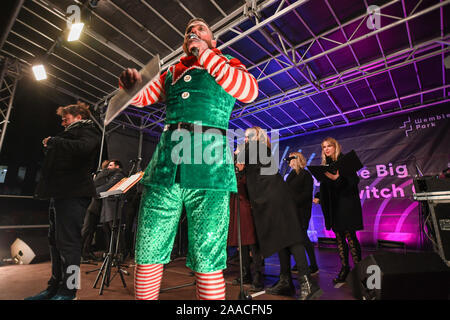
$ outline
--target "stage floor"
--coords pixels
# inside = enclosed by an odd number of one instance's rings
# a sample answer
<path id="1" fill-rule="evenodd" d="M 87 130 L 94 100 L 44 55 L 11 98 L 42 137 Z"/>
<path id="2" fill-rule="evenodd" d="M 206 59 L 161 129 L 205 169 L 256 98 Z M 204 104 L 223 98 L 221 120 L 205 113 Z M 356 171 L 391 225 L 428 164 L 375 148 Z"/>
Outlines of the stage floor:
<path id="1" fill-rule="evenodd" d="M 35 294 L 46 288 L 46 282 L 50 277 L 51 265 L 49 261 L 44 263 L 27 265 L 8 265 L 0 267 L 0 300 L 21 300 L 28 296 Z M 99 295 L 100 281 L 96 289 L 92 288 L 98 272 L 87 273 L 85 272 L 101 267 L 101 261 L 97 265 L 81 264 L 81 288 L 76 295 L 79 300 L 134 300 L 134 268 L 130 259 L 130 265 L 126 269 L 130 274 L 124 276 L 127 288 L 124 288 L 118 273 L 112 280 L 110 286 L 104 288 L 103 295 Z M 340 265 L 336 249 L 315 248 L 320 272 L 315 276 L 324 292 L 319 300 L 353 300 L 350 287 L 346 284 L 336 289 L 332 281 L 339 271 Z M 165 269 L 162 282 L 162 289 L 188 284 L 193 284 L 194 278 L 185 264 L 185 258 L 178 258 L 168 264 Z M 239 275 L 239 260 L 234 260 L 224 272 L 226 287 L 226 300 L 238 300 L 239 286 L 233 286 L 231 281 Z M 196 300 L 195 285 L 190 285 L 185 287 L 168 290 L 160 294 L 160 300 Z M 270 286 L 278 280 L 279 266 L 278 257 L 275 255 L 266 259 L 264 270 L 266 287 Z M 274 296 L 263 293 L 253 298 L 253 300 L 293 300 L 297 297 Z M 296 277 L 296 273 L 292 273 L 297 290 L 299 286 Z M 363 253 L 363 257 L 371 253 Z"/>

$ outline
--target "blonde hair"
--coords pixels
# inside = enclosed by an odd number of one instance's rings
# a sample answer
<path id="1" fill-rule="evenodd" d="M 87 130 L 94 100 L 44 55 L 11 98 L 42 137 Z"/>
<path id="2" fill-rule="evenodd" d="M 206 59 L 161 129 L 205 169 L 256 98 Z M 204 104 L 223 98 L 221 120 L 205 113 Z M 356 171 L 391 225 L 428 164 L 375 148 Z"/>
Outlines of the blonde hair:
<path id="1" fill-rule="evenodd" d="M 266 130 L 263 130 L 261 127 L 257 126 L 253 126 L 253 127 L 246 129 L 245 134 L 246 138 L 251 132 L 253 135 L 252 140 L 255 141 L 255 140 L 265 144 L 270 148 L 271 146 L 270 139 L 267 134 Z"/>
<path id="2" fill-rule="evenodd" d="M 295 156 L 296 158 L 292 160 L 294 164 L 294 168 L 293 168 L 296 172 L 297 174 L 303 169 L 306 167 L 306 160 L 302 153 L 298 152 L 293 152 L 289 154 L 289 157 Z"/>
<path id="3" fill-rule="evenodd" d="M 326 156 L 323 149 L 323 145 L 326 141 L 327 142 L 335 147 L 335 153 L 331 155 L 332 160 L 335 161 L 336 161 L 338 157 L 341 153 L 341 146 L 337 140 L 331 137 L 328 137 L 324 139 L 321 144 L 322 150 L 321 156 L 322 158 L 322 165 L 325 165 L 326 163 Z"/>

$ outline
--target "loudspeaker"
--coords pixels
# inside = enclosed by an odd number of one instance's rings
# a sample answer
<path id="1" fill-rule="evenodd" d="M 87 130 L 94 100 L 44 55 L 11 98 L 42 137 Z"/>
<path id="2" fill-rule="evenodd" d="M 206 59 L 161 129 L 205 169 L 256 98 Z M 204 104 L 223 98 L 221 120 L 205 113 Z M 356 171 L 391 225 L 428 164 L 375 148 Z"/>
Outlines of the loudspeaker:
<path id="1" fill-rule="evenodd" d="M 356 299 L 371 300 L 422 300 L 429 299 L 433 300 L 450 299 L 450 269 L 435 252 L 431 252 L 409 253 L 405 254 L 386 252 L 377 252 L 362 260 L 352 271 L 347 279 L 349 284 L 352 289 L 353 295 Z"/>
<path id="2" fill-rule="evenodd" d="M 10 248 L 12 261 L 17 264 L 24 264 L 37 263 L 46 261 L 50 260 L 50 255 L 48 241 L 46 237 L 28 236 L 24 236 L 21 238 L 17 238 L 12 244 Z"/>
<path id="3" fill-rule="evenodd" d="M 438 201 L 429 201 L 428 203 L 430 210 L 433 226 L 435 239 L 434 245 L 436 250 L 444 261 L 445 261 L 450 268 L 450 203 Z"/>

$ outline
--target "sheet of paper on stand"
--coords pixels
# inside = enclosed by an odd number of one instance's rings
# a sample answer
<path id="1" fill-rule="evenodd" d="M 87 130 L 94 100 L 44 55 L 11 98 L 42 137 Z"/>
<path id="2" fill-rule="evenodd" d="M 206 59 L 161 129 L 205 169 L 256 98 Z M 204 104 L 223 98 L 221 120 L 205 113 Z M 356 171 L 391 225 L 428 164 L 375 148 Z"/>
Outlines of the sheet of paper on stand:
<path id="1" fill-rule="evenodd" d="M 140 72 L 142 80 L 134 85 L 131 89 L 120 89 L 118 93 L 111 99 L 107 109 L 105 118 L 104 122 L 105 126 L 115 119 L 121 112 L 127 108 L 132 100 L 154 79 L 160 74 L 160 62 L 159 55 L 156 55 L 148 64 L 144 66 Z"/>
<path id="2" fill-rule="evenodd" d="M 121 180 L 107 191 L 99 193 L 99 198 L 104 198 L 109 196 L 122 194 L 127 192 L 130 189 L 138 182 L 142 179 L 144 173 L 145 172 L 141 171 L 127 178 L 124 178 Z"/>

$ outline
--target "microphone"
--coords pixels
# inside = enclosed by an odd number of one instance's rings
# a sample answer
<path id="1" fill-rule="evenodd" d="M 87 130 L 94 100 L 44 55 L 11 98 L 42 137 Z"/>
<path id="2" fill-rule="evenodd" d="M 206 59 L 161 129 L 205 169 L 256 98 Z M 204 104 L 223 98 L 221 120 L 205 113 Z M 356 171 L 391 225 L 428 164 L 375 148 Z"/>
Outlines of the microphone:
<path id="1" fill-rule="evenodd" d="M 188 40 L 197 39 L 195 40 L 200 40 L 200 39 L 195 33 L 191 33 L 187 36 Z M 195 56 L 198 57 L 199 51 L 200 50 L 196 47 L 193 47 L 190 52 Z"/>
<path id="2" fill-rule="evenodd" d="M 416 161 L 415 163 L 415 167 L 418 174 L 418 176 L 423 177 L 424 175 L 422 171 Z"/>
<path id="3" fill-rule="evenodd" d="M 141 159 L 143 158 L 139 157 L 135 159 L 131 159 L 129 162 L 129 163 L 133 163 L 143 160 Z"/>
<path id="4" fill-rule="evenodd" d="M 407 158 L 407 160 L 412 159 L 413 159 L 415 170 L 416 168 L 416 176 L 421 177 L 425 176 L 424 175 L 417 162 L 416 156 L 412 155 L 411 156 Z"/>
<path id="5" fill-rule="evenodd" d="M 197 47 L 193 47 L 195 48 L 192 48 L 191 52 L 194 56 L 198 57 L 199 53 L 199 49 Z"/>
<path id="6" fill-rule="evenodd" d="M 289 162 L 293 159 L 296 159 L 298 157 L 296 156 L 290 156 L 292 157 L 287 157 L 283 159 L 284 161 Z"/>

